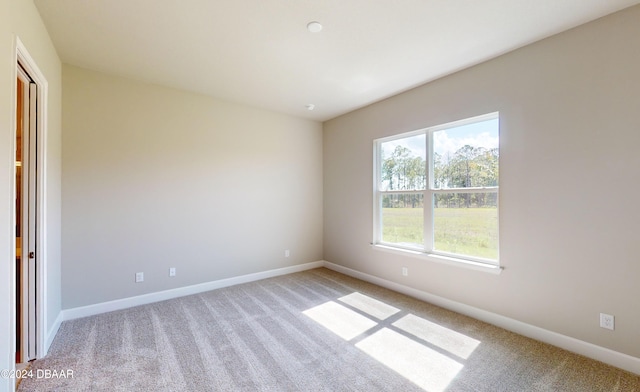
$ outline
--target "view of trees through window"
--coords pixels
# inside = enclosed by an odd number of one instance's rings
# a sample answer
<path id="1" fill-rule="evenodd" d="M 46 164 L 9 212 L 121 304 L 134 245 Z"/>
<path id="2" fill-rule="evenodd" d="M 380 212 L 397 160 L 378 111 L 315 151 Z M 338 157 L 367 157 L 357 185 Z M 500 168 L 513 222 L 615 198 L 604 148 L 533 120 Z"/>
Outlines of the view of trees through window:
<path id="1" fill-rule="evenodd" d="M 499 128 L 497 115 L 445 129 L 429 130 L 413 135 L 381 142 L 379 150 L 379 184 L 382 225 L 382 242 L 404 246 L 442 252 L 496 260 L 498 249 L 498 198 L 497 190 L 499 178 Z"/>

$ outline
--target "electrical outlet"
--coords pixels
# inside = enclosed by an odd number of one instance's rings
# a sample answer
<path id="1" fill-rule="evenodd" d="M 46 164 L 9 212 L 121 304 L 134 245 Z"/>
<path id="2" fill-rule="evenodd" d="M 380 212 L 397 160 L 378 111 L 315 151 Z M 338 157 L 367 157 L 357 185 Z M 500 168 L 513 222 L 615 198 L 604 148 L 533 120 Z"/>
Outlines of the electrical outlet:
<path id="1" fill-rule="evenodd" d="M 602 313 L 600 313 L 600 327 L 611 330 L 614 330 L 615 323 L 615 319 L 613 315 L 606 314 Z"/>
<path id="2" fill-rule="evenodd" d="M 135 282 L 138 283 L 143 282 L 144 280 L 144 273 L 142 272 L 137 272 L 135 275 Z"/>
<path id="3" fill-rule="evenodd" d="M 175 267 L 171 267 L 169 270 L 169 276 L 171 277 L 175 277 L 176 275 L 176 269 Z"/>
<path id="4" fill-rule="evenodd" d="M 290 257 L 290 250 L 288 249 L 284 251 L 284 255 L 286 258 Z"/>
<path id="5" fill-rule="evenodd" d="M 402 275 L 404 276 L 408 276 L 408 268 L 406 267 L 402 267 Z"/>

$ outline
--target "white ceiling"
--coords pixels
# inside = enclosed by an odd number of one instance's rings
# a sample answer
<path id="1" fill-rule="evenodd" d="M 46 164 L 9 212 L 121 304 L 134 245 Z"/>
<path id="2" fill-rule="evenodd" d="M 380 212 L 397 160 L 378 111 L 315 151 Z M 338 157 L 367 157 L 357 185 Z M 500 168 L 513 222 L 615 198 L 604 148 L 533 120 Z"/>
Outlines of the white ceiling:
<path id="1" fill-rule="evenodd" d="M 640 2 L 640 0 L 34 0 L 63 62 L 82 67 L 204 94 L 225 100 L 272 110 L 300 117 L 323 121 L 393 95 L 562 31 Z M 319 21 L 325 28 L 319 33 L 311 33 L 305 28 L 309 21 Z M 306 104 L 315 104 L 315 110 L 307 111 Z"/>

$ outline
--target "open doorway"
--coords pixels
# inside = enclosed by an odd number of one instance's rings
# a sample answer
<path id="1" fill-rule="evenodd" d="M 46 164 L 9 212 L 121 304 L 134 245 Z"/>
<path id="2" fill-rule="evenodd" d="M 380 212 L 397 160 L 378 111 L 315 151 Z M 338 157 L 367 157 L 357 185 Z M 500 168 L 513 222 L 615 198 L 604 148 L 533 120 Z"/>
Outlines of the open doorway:
<path id="1" fill-rule="evenodd" d="M 15 193 L 16 227 L 15 231 L 16 257 L 16 364 L 24 364 L 36 357 L 37 348 L 36 327 L 36 290 L 37 268 L 36 250 L 38 246 L 37 235 L 37 174 L 38 145 L 37 140 L 38 119 L 37 112 L 37 85 L 19 61 L 17 65 L 16 108 L 15 174 Z"/>
<path id="2" fill-rule="evenodd" d="M 16 369 L 24 368 L 31 360 L 45 356 L 49 343 L 46 327 L 48 325 L 46 301 L 47 284 L 47 262 L 45 249 L 47 248 L 46 166 L 46 143 L 47 103 L 48 85 L 46 79 L 18 37 L 15 37 L 16 70 L 15 83 L 15 132 L 13 141 L 15 153 L 13 190 L 15 197 L 14 213 L 15 223 L 15 269 L 15 276 L 12 284 L 15 295 L 15 305 L 11 321 L 14 326 L 15 336 L 15 357 Z"/>

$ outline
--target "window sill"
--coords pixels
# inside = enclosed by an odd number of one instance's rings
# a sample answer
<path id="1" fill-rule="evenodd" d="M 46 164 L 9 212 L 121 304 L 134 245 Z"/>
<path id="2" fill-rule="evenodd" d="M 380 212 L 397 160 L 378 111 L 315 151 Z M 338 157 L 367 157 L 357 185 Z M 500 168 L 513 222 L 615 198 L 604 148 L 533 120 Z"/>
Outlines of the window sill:
<path id="1" fill-rule="evenodd" d="M 458 258 L 426 253 L 426 252 L 410 250 L 378 244 L 370 244 L 374 250 L 382 251 L 399 255 L 407 256 L 429 261 L 434 262 L 480 271 L 495 274 L 500 274 L 504 268 L 497 265 L 492 265 Z"/>

